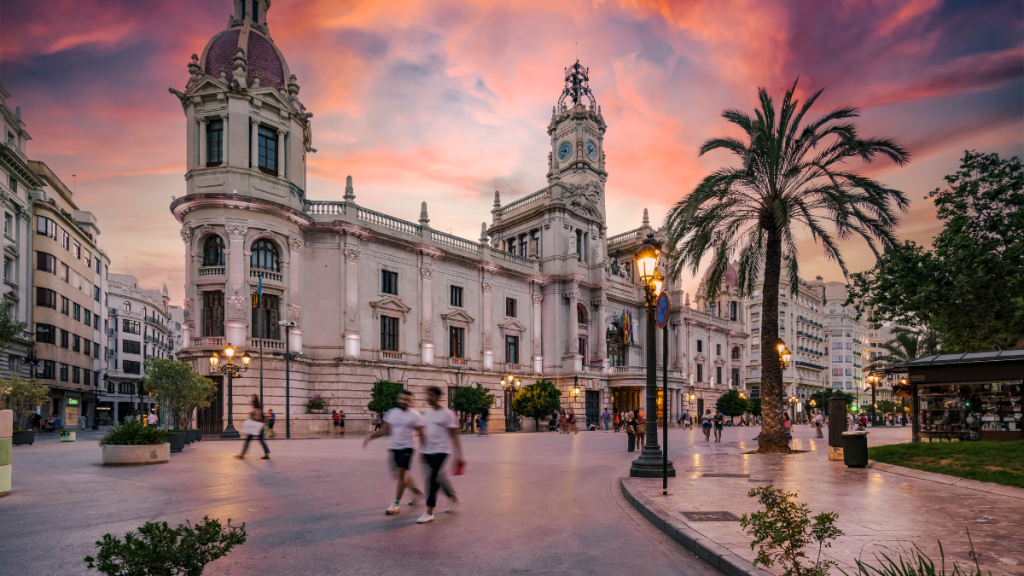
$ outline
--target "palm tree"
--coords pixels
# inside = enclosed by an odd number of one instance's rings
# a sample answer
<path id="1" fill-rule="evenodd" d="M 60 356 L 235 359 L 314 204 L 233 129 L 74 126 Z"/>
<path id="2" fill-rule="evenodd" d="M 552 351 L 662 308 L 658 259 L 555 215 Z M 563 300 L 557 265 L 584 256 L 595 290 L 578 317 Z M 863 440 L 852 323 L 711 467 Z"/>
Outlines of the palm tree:
<path id="1" fill-rule="evenodd" d="M 928 328 L 922 331 L 899 327 L 893 330 L 893 338 L 887 342 L 878 346 L 885 350 L 886 354 L 873 359 L 871 364 L 866 367 L 866 372 L 889 365 L 903 362 L 924 356 L 939 354 L 939 343 L 937 334 Z"/>
<path id="2" fill-rule="evenodd" d="M 738 255 L 737 281 L 741 294 L 748 295 L 756 288 L 755 281 L 763 269 L 763 302 L 761 338 L 761 380 L 764 424 L 759 439 L 759 453 L 789 453 L 789 448 L 782 425 L 783 404 L 782 372 L 777 354 L 779 287 L 784 255 L 791 289 L 796 294 L 798 278 L 797 224 L 807 229 L 814 240 L 822 245 L 827 258 L 838 263 L 845 275 L 848 271 L 836 241 L 860 235 L 877 257 L 880 249 L 895 245 L 894 231 L 899 221 L 892 206 L 906 212 L 908 201 L 903 193 L 851 171 L 847 161 L 873 162 L 880 154 L 903 166 L 909 159 L 909 153 L 893 139 L 862 138 L 850 119 L 858 117 L 858 109 L 844 106 L 804 125 L 804 116 L 823 91 L 814 92 L 801 107 L 794 97 L 796 83 L 786 93 L 778 112 L 764 87 L 759 89 L 760 107 L 753 118 L 736 109 L 725 110 L 722 117 L 744 130 L 747 139 L 711 138 L 700 147 L 700 155 L 722 148 L 739 156 L 739 166 L 722 168 L 707 176 L 694 190 L 675 205 L 666 219 L 671 279 L 678 279 L 685 268 L 695 275 L 705 254 L 711 253 L 710 272 L 702 294 L 709 302 L 716 299 L 731 256 Z"/>

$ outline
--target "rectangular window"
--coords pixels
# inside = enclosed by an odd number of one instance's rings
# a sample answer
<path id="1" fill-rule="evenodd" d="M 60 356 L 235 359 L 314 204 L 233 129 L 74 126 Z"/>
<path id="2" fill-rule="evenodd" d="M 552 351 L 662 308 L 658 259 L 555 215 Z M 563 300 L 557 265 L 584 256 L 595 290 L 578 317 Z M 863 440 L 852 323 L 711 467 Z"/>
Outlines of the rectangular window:
<path id="1" fill-rule="evenodd" d="M 81 244 L 76 241 L 72 243 L 72 248 L 71 250 L 73 255 L 77 259 L 81 259 Z"/>
<path id="2" fill-rule="evenodd" d="M 738 317 L 738 306 L 737 302 L 733 301 L 729 303 L 729 311 L 730 321 L 737 321 Z"/>
<path id="3" fill-rule="evenodd" d="M 725 383 L 723 382 L 722 371 L 722 367 L 716 367 L 716 382 L 719 383 Z"/>
<path id="4" fill-rule="evenodd" d="M 223 160 L 223 120 L 213 120 L 208 123 L 207 130 L 207 151 L 206 166 L 210 167 L 222 165 Z"/>
<path id="5" fill-rule="evenodd" d="M 71 249 L 70 239 L 70 235 L 66 231 L 62 230 L 60 232 L 60 242 L 61 246 L 67 250 Z"/>
<path id="6" fill-rule="evenodd" d="M 99 342 L 94 342 L 93 345 L 93 357 L 97 359 L 100 358 L 100 349 L 101 347 Z"/>
<path id="7" fill-rule="evenodd" d="M 519 336 L 506 336 L 505 350 L 506 356 L 506 362 L 514 364 L 519 364 Z"/>
<path id="8" fill-rule="evenodd" d="M 70 282 L 73 288 L 81 290 L 82 288 L 81 276 L 76 272 L 72 270 L 71 273 L 71 280 Z"/>
<path id="9" fill-rule="evenodd" d="M 513 298 L 506 298 L 506 316 L 515 318 L 517 315 L 517 300 Z"/>
<path id="10" fill-rule="evenodd" d="M 386 270 L 382 270 L 382 276 L 381 291 L 386 294 L 398 295 L 398 273 L 396 272 Z"/>
<path id="11" fill-rule="evenodd" d="M 68 265 L 63 263 L 59 263 L 58 267 L 60 272 L 59 275 L 61 280 L 67 282 L 69 278 L 69 269 Z"/>
<path id="12" fill-rule="evenodd" d="M 81 352 L 81 337 L 78 335 L 72 335 L 72 352 Z"/>
<path id="13" fill-rule="evenodd" d="M 450 286 L 450 305 L 454 307 L 463 307 L 463 288 L 458 286 Z"/>
<path id="14" fill-rule="evenodd" d="M 277 133 L 273 130 L 259 125 L 258 130 L 258 166 L 261 172 L 275 176 L 278 175 Z"/>
<path id="15" fill-rule="evenodd" d="M 54 274 L 56 274 L 57 268 L 57 259 L 52 255 L 42 252 L 37 252 L 37 270 Z"/>
<path id="16" fill-rule="evenodd" d="M 72 383 L 79 384 L 81 380 L 80 374 L 82 373 L 79 367 L 72 367 Z"/>
<path id="17" fill-rule="evenodd" d="M 122 340 L 122 352 L 130 354 L 141 354 L 141 345 L 140 341 L 126 340 Z"/>
<path id="18" fill-rule="evenodd" d="M 91 378 L 92 372 L 89 370 L 83 370 L 84 382 L 85 386 L 90 386 L 91 384 Z"/>
<path id="19" fill-rule="evenodd" d="M 67 382 L 68 380 L 68 375 L 69 369 L 68 371 L 69 365 L 62 363 L 60 365 L 60 370 L 59 377 L 60 381 Z"/>
<path id="20" fill-rule="evenodd" d="M 398 318 L 386 316 L 381 316 L 381 350 L 395 352 L 399 351 L 398 329 L 399 323 Z"/>
<path id="21" fill-rule="evenodd" d="M 224 337 L 224 293 L 219 291 L 213 292 L 202 292 L 203 311 L 202 322 L 202 335 L 205 337 Z"/>
<path id="22" fill-rule="evenodd" d="M 751 331 L 759 331 L 759 327 L 760 323 L 759 321 L 754 321 L 753 323 L 752 321 L 752 326 Z"/>
<path id="23" fill-rule="evenodd" d="M 449 355 L 453 358 L 464 358 L 464 339 L 465 329 L 460 327 L 450 327 L 449 332 L 450 340 Z"/>
<path id="24" fill-rule="evenodd" d="M 698 339 L 697 342 L 697 352 L 699 353 L 703 351 L 703 344 L 702 340 Z"/>
<path id="25" fill-rule="evenodd" d="M 91 340 L 87 339 L 83 339 L 84 341 L 83 353 L 87 356 L 91 356 L 92 350 L 92 344 Z"/>
<path id="26" fill-rule="evenodd" d="M 88 250 L 85 250 L 84 253 L 83 260 L 86 265 L 87 266 L 91 268 L 92 263 L 91 254 Z"/>
<path id="27" fill-rule="evenodd" d="M 701 364 L 697 364 L 696 367 L 696 380 L 699 382 L 703 382 L 703 365 Z"/>
<path id="28" fill-rule="evenodd" d="M 141 334 L 140 322 L 126 319 L 123 319 L 122 324 L 122 332 L 130 334 Z"/>
<path id="29" fill-rule="evenodd" d="M 141 374 L 141 365 L 139 361 L 134 361 L 122 360 L 122 369 L 125 373 L 130 374 Z"/>
<path id="30" fill-rule="evenodd" d="M 77 321 L 81 321 L 81 313 L 82 309 L 80 304 L 74 303 L 72 306 L 72 315 L 73 319 Z"/>
<path id="31" fill-rule="evenodd" d="M 94 297 L 94 301 L 100 302 L 100 289 L 97 285 L 93 287 Z"/>
<path id="32" fill-rule="evenodd" d="M 843 343 L 840 341 L 833 341 L 833 345 L 832 346 L 833 350 L 842 350 L 843 348 Z"/>
<path id="33" fill-rule="evenodd" d="M 37 287 L 36 294 L 36 306 L 46 307 L 56 309 L 57 305 L 56 303 L 57 299 L 57 295 L 55 291 L 41 287 Z"/>
<path id="34" fill-rule="evenodd" d="M 37 234 L 47 236 L 55 240 L 57 236 L 57 230 L 56 223 L 51 219 L 41 216 L 37 216 Z"/>
<path id="35" fill-rule="evenodd" d="M 721 344 L 716 344 L 716 356 L 721 356 Z"/>
<path id="36" fill-rule="evenodd" d="M 87 326 L 91 326 L 92 324 L 92 313 L 90 310 L 86 309 L 84 312 L 84 322 Z"/>
<path id="37" fill-rule="evenodd" d="M 36 326 L 36 342 L 41 343 L 56 344 L 56 328 L 52 325 L 37 323 Z"/>
<path id="38" fill-rule="evenodd" d="M 55 379 L 55 369 L 56 365 L 54 361 L 44 360 L 36 367 L 36 378 L 51 380 Z"/>
<path id="39" fill-rule="evenodd" d="M 842 368 L 833 368 L 832 370 L 832 374 L 834 377 L 837 376 L 842 376 L 843 374 Z"/>
<path id="40" fill-rule="evenodd" d="M 70 333 L 68 331 L 61 329 L 60 332 L 60 346 L 65 349 L 69 348 Z"/>

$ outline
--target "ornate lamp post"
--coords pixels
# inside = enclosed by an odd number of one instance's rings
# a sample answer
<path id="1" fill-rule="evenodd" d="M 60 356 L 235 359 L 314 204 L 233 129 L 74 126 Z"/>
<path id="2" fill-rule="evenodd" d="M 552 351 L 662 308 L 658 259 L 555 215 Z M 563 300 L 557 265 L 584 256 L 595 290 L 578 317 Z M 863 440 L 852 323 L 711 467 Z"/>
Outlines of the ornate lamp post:
<path id="1" fill-rule="evenodd" d="M 511 400 L 515 392 L 521 387 L 521 380 L 510 373 L 503 378 L 500 383 L 505 393 L 506 432 L 517 432 L 515 420 L 516 416 L 511 406 Z"/>
<path id="2" fill-rule="evenodd" d="M 871 391 L 871 420 L 873 426 L 878 424 L 877 418 L 876 399 L 876 391 L 877 385 L 881 382 L 882 378 L 878 373 L 870 373 L 865 379 L 865 380 Z"/>
<path id="3" fill-rule="evenodd" d="M 639 458 L 633 461 L 630 471 L 630 477 L 660 477 L 664 474 L 675 477 L 675 471 L 672 463 L 666 460 L 659 445 L 657 435 L 658 391 L 657 385 L 656 328 L 655 310 L 664 281 L 661 273 L 657 269 L 662 248 L 661 243 L 654 238 L 653 234 L 649 234 L 635 254 L 639 280 L 643 283 L 647 316 L 645 345 L 646 351 L 646 400 L 647 428 L 646 441 Z"/>
<path id="4" fill-rule="evenodd" d="M 242 356 L 242 364 L 240 365 L 232 361 L 236 351 L 230 344 L 221 352 L 226 359 L 222 364 L 221 357 L 215 352 L 211 355 L 210 360 L 212 370 L 217 373 L 227 375 L 228 381 L 228 425 L 221 433 L 220 438 L 240 438 L 240 433 L 233 427 L 233 390 L 232 379 L 247 371 L 249 364 L 251 360 L 251 356 L 246 351 Z"/>
<path id="5" fill-rule="evenodd" d="M 795 424 L 795 405 L 799 402 L 799 398 L 795 395 L 791 395 L 788 399 L 791 409 L 790 419 L 791 427 Z"/>

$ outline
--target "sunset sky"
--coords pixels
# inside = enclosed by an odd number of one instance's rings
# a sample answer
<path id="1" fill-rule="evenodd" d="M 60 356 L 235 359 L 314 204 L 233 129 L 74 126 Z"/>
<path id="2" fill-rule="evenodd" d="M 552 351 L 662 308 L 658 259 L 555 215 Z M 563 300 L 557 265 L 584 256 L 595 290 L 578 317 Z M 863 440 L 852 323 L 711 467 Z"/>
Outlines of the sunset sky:
<path id="1" fill-rule="evenodd" d="M 1020 1 L 700 1 L 608 0 L 550 2 L 273 0 L 268 16 L 270 32 L 302 87 L 300 97 L 314 117 L 307 197 L 341 200 L 346 175 L 353 175 L 358 204 L 408 220 L 417 220 L 420 201 L 427 201 L 433 227 L 476 240 L 482 221 L 489 221 L 494 189 L 508 202 L 543 187 L 549 146 L 545 129 L 563 85 L 564 68 L 578 58 L 590 70 L 591 86 L 608 124 L 605 145 L 609 174 L 607 197 L 610 235 L 638 227 L 645 206 L 655 223 L 706 174 L 733 159 L 721 151 L 699 159 L 698 146 L 709 137 L 735 133 L 719 115 L 730 106 L 753 111 L 758 86 L 765 86 L 777 97 L 799 77 L 802 95 L 825 86 L 817 113 L 845 104 L 862 108 L 861 133 L 896 138 L 911 150 L 911 163 L 902 169 L 884 161 L 863 168 L 869 175 L 903 191 L 913 200 L 898 235 L 928 245 L 940 226 L 926 194 L 957 168 L 964 149 L 1024 156 L 1024 20 Z M 185 121 L 181 106 L 168 87 L 184 90 L 189 57 L 227 24 L 231 0 L 6 0 L 0 4 L 0 78 L 31 133 L 29 156 L 46 162 L 76 193 L 79 207 L 96 213 L 114 272 L 129 271 L 149 288 L 166 283 L 174 303 L 183 298 L 184 250 L 168 202 L 184 193 Z M 809 241 L 801 245 L 801 276 L 841 280 L 842 273 Z M 873 258 L 862 242 L 850 241 L 844 251 L 853 271 L 871 267 Z"/>

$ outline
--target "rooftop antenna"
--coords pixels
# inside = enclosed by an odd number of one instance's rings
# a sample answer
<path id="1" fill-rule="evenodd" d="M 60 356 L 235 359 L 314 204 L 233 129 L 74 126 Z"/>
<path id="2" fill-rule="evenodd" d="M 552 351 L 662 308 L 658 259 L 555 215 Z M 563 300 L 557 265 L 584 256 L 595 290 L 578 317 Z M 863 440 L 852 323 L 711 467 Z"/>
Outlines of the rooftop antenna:
<path id="1" fill-rule="evenodd" d="M 77 187 L 77 175 L 73 173 L 73 192 L 72 196 L 74 197 L 76 195 Z"/>

